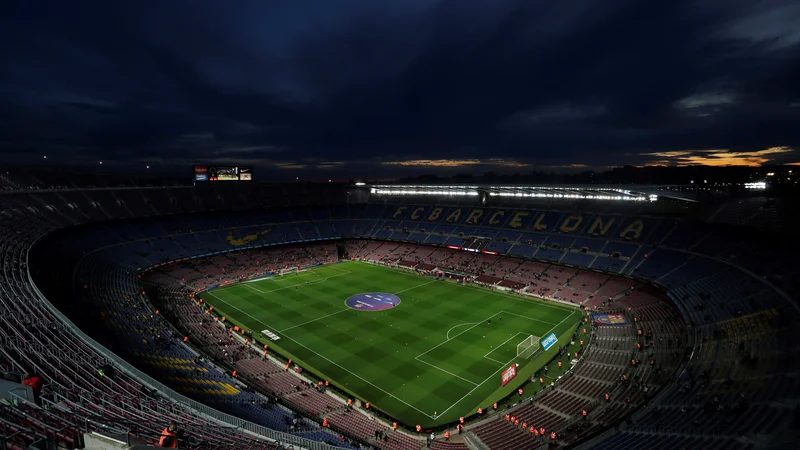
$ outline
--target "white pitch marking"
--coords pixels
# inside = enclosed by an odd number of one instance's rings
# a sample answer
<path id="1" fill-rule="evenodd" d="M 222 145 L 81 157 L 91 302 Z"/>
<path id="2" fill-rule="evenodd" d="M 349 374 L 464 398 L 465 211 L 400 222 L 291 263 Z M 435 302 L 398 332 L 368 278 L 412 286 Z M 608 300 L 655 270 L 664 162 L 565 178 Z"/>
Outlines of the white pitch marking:
<path id="1" fill-rule="evenodd" d="M 289 330 L 308 324 L 319 320 L 339 314 L 343 312 L 349 311 L 353 310 L 349 308 L 346 309 L 342 310 L 329 314 L 313 319 L 303 323 L 286 328 L 282 330 L 278 330 L 279 334 Z"/>
<path id="2" fill-rule="evenodd" d="M 501 311 L 505 314 L 515 316 L 529 320 L 543 323 L 551 325 L 555 325 L 554 323 L 537 319 L 507 311 Z"/>
<path id="3" fill-rule="evenodd" d="M 425 416 L 433 419 L 434 417 L 430 415 L 390 393 L 378 386 L 347 369 L 337 363 L 318 353 L 312 349 L 297 341 L 288 336 L 284 335 L 283 337 L 294 342 L 323 359 L 338 367 L 342 370 L 369 384 L 380 391 L 411 408 L 419 412 Z M 246 315 L 265 326 L 268 328 L 271 326 L 258 319 L 214 294 L 211 294 L 222 302 Z"/>
<path id="4" fill-rule="evenodd" d="M 484 358 L 497 363 L 500 364 L 506 364 L 501 361 L 495 359 L 487 356 L 484 356 Z"/>
<path id="5" fill-rule="evenodd" d="M 474 328 L 480 324 L 484 322 L 489 320 L 497 315 L 503 312 L 498 312 L 480 322 L 476 322 L 474 325 L 455 335 L 451 338 L 447 338 L 446 340 L 417 356 L 417 358 L 422 356 L 439 347 L 442 345 Z"/>
<path id="6" fill-rule="evenodd" d="M 450 340 L 449 335 L 452 330 L 458 327 L 465 325 L 474 325 L 479 323 L 481 322 L 472 322 L 468 323 L 464 323 L 456 325 L 450 328 L 446 334 L 446 338 Z"/>
<path id="7" fill-rule="evenodd" d="M 460 376 L 448 371 L 421 359 L 418 358 L 414 358 L 418 361 L 428 365 L 439 370 L 452 376 L 462 380 L 475 386 L 479 385 L 478 384 Z"/>
<path id="8" fill-rule="evenodd" d="M 414 289 L 433 283 L 436 280 L 432 280 L 425 283 L 402 290 L 395 293 L 395 295 Z"/>
<path id="9" fill-rule="evenodd" d="M 479 290 L 487 294 L 501 296 L 511 300 L 537 304 L 546 307 L 556 309 L 563 311 L 569 311 L 577 308 L 573 308 L 563 305 L 551 304 L 541 299 L 536 299 L 517 296 L 504 292 L 489 290 L 481 287 L 468 284 L 462 284 L 466 287 Z M 395 268 L 387 267 L 383 267 L 386 269 L 394 269 L 393 272 L 419 278 L 419 275 L 412 274 Z M 366 262 L 358 261 L 356 262 L 373 266 L 375 265 Z"/>
<path id="10" fill-rule="evenodd" d="M 514 361 L 516 357 L 510 360 L 506 363 L 501 366 L 498 370 L 491 374 L 488 378 L 478 385 L 460 399 L 441 413 L 440 416 L 444 415 L 448 411 L 458 404 L 470 395 L 481 386 L 485 383 L 491 379 L 499 372 L 505 369 L 507 365 Z M 552 331 L 574 315 L 574 312 L 573 312 L 558 324 L 545 334 L 546 335 L 550 334 Z"/>
<path id="11" fill-rule="evenodd" d="M 513 335 L 508 339 L 499 345 L 498 344 L 497 348 L 493 349 L 486 353 L 483 357 L 487 359 L 491 359 L 493 358 L 488 358 L 488 355 L 492 353 L 513 339 L 520 334 L 524 334 L 521 332 L 517 332 L 517 333 Z"/>
<path id="12" fill-rule="evenodd" d="M 254 290 L 263 294 L 266 294 L 266 292 L 259 289 L 254 286 L 253 286 L 249 284 L 245 284 L 243 285 L 249 288 Z M 210 293 L 212 291 L 206 291 Z"/>

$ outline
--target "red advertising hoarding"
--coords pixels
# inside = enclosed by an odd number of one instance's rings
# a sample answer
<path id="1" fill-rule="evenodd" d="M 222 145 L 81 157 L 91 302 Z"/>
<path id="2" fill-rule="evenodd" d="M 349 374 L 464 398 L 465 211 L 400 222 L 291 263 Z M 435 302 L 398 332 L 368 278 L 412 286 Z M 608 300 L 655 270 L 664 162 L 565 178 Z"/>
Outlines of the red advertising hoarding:
<path id="1" fill-rule="evenodd" d="M 512 364 L 511 366 L 502 372 L 502 386 L 504 386 L 510 382 L 516 375 L 517 374 L 516 369 L 516 364 Z"/>

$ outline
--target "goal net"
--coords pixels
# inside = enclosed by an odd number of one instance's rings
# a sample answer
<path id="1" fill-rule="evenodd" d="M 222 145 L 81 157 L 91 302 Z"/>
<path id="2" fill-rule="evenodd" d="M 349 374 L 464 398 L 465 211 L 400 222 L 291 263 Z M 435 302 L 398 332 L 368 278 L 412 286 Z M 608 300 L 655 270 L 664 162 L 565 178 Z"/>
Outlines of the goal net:
<path id="1" fill-rule="evenodd" d="M 526 338 L 521 342 L 517 346 L 517 357 L 528 358 L 532 356 L 539 348 L 539 337 L 531 335 Z"/>
<path id="2" fill-rule="evenodd" d="M 279 273 L 280 276 L 288 275 L 292 274 L 293 275 L 299 274 L 299 269 L 296 267 L 288 267 L 290 268 L 285 268 L 280 270 Z"/>

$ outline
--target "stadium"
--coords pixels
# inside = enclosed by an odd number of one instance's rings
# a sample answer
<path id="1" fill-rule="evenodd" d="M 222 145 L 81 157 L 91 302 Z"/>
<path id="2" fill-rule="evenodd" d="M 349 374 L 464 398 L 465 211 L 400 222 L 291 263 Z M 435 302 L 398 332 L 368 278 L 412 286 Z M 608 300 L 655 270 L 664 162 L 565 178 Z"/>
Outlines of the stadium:
<path id="1" fill-rule="evenodd" d="M 348 183 L 197 182 L 187 186 L 149 186 L 99 175 L 67 179 L 60 173 L 26 170 L 0 176 L 2 343 L 0 355 L 4 376 L 1 405 L 4 448 L 145 448 L 157 445 L 167 424 L 175 423 L 178 449 L 482 449 L 795 448 L 798 396 L 795 329 L 798 311 L 793 249 L 777 235 L 758 231 L 758 223 L 771 215 L 760 197 L 709 206 L 689 198 L 682 186 L 607 186 L 415 185 Z M 20 383 L 25 374 L 39 378 L 38 384 Z"/>

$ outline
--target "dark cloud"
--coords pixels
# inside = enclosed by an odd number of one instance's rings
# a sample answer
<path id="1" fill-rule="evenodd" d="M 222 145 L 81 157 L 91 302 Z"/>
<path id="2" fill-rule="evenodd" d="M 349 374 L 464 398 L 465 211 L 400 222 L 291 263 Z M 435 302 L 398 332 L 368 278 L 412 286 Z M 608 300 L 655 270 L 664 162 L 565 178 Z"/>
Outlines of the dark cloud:
<path id="1" fill-rule="evenodd" d="M 800 5 L 791 1 L 692 0 L 644 1 L 577 0 L 564 2 L 526 0 L 268 1 L 190 1 L 156 2 L 144 6 L 139 2 L 17 2 L 0 14 L 0 153 L 8 162 L 49 154 L 48 160 L 144 162 L 174 166 L 200 161 L 248 162 L 280 171 L 328 173 L 460 170 L 525 170 L 526 164 L 540 168 L 686 162 L 687 151 L 715 150 L 715 160 L 743 161 L 790 162 L 800 160 L 800 126 Z M 779 152 L 753 153 L 770 148 L 784 148 Z M 464 161 L 457 168 L 443 160 Z"/>

